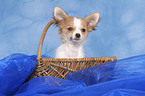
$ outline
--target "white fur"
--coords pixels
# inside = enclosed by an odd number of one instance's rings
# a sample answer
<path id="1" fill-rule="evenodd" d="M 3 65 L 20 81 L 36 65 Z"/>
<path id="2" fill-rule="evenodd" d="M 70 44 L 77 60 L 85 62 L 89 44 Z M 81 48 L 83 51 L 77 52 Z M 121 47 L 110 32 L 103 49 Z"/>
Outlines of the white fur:
<path id="1" fill-rule="evenodd" d="M 72 38 L 74 42 L 77 42 L 75 43 L 71 42 L 67 41 L 69 42 L 64 42 L 57 48 L 55 58 L 83 58 L 84 56 L 83 48 L 82 37 L 83 37 L 80 29 L 81 27 L 81 21 L 79 19 L 75 18 L 74 19 L 74 25 L 76 29 L 75 30 L 72 35 Z M 75 34 L 76 36 L 76 33 L 79 33 L 80 35 L 81 36 L 79 41 L 78 42 L 74 40 L 76 38 Z"/>
<path id="2" fill-rule="evenodd" d="M 83 58 L 84 57 L 83 46 L 76 46 L 72 44 L 67 43 L 63 43 L 62 45 L 61 43 L 61 46 L 57 48 L 56 53 L 55 59 L 56 58 Z"/>
<path id="3" fill-rule="evenodd" d="M 75 18 L 74 19 L 74 25 L 76 29 L 73 34 L 73 39 L 75 39 L 75 36 L 78 32 L 81 36 L 80 39 L 82 39 L 82 34 L 80 29 L 81 27 L 81 21 L 79 19 Z"/>

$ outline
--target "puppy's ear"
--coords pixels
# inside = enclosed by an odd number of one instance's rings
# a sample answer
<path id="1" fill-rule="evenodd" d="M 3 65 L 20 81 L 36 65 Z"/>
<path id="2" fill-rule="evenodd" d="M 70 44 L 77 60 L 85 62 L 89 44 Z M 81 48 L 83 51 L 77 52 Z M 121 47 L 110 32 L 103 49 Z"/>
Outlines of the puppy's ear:
<path id="1" fill-rule="evenodd" d="M 64 25 L 65 20 L 68 16 L 61 8 L 57 7 L 55 7 L 54 12 L 54 19 L 55 19 L 58 26 L 61 27 Z"/>
<path id="2" fill-rule="evenodd" d="M 99 13 L 94 13 L 85 18 L 86 24 L 87 22 L 88 31 L 91 32 L 97 24 L 99 21 Z"/>

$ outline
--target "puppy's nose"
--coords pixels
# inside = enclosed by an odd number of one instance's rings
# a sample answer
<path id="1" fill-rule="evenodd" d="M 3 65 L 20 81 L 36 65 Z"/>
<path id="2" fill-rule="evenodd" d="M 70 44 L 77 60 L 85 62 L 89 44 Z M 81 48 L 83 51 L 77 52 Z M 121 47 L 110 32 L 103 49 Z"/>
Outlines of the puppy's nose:
<path id="1" fill-rule="evenodd" d="M 77 32 L 75 36 L 78 38 L 80 38 L 80 34 L 78 33 Z"/>

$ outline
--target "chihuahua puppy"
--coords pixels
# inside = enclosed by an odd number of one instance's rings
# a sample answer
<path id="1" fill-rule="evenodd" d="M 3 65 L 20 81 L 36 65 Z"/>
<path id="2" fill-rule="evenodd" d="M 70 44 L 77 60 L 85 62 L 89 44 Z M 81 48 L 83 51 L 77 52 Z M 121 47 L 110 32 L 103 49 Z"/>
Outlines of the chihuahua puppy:
<path id="1" fill-rule="evenodd" d="M 88 36 L 89 32 L 90 32 L 95 29 L 95 27 L 97 24 L 99 20 L 99 13 L 94 13 L 85 18 L 81 18 L 69 16 L 60 8 L 59 7 L 55 7 L 54 12 L 54 20 L 56 21 L 56 25 L 60 28 L 59 31 L 60 36 L 61 38 L 62 44 L 57 48 L 55 58 L 84 58 L 84 56 L 83 45 L 86 40 L 86 39 Z"/>

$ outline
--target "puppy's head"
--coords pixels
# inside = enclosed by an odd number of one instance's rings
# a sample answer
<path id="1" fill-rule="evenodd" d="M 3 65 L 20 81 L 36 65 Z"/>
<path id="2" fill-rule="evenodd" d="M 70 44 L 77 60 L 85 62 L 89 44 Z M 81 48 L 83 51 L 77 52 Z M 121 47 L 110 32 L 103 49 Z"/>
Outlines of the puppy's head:
<path id="1" fill-rule="evenodd" d="M 88 33 L 92 31 L 97 24 L 99 20 L 99 13 L 94 13 L 85 18 L 80 18 L 69 16 L 60 8 L 59 7 L 55 7 L 54 12 L 54 18 L 56 21 L 57 26 L 61 27 L 60 28 L 60 29 L 59 33 L 61 34 L 61 40 L 64 42 L 80 43 L 84 42 L 86 39 L 88 35 Z"/>

